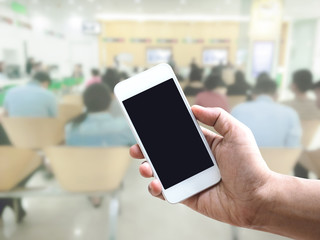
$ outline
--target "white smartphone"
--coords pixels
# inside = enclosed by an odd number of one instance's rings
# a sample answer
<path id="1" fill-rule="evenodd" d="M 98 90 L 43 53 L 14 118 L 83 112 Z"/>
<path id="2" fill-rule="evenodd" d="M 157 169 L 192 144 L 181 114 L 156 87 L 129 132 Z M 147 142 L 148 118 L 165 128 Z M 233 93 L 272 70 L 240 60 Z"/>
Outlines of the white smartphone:
<path id="1" fill-rule="evenodd" d="M 190 197 L 218 183 L 221 179 L 219 170 L 213 155 L 184 95 L 182 90 L 171 67 L 167 64 L 160 64 L 152 68 L 117 84 L 114 90 L 117 98 L 141 149 L 146 159 L 151 165 L 154 175 L 161 183 L 162 187 L 162 193 L 166 200 L 171 203 L 177 203 Z"/>

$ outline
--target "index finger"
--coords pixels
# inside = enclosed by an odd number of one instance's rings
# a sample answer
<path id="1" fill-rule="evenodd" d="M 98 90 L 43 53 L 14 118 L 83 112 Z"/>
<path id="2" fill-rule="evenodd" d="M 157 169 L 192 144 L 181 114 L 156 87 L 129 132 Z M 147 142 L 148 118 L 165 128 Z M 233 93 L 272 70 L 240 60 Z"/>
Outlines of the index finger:
<path id="1" fill-rule="evenodd" d="M 143 159 L 144 157 L 142 152 L 138 144 L 134 144 L 136 145 L 131 146 L 130 151 L 130 155 L 134 158 L 139 159 Z"/>

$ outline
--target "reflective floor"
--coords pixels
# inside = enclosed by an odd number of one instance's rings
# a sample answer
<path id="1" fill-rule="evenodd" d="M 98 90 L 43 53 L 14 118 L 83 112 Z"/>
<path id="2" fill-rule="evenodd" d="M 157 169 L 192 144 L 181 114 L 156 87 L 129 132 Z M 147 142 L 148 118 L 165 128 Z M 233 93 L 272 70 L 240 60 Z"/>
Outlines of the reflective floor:
<path id="1" fill-rule="evenodd" d="M 140 177 L 138 171 L 139 161 L 133 160 L 125 180 L 123 189 L 120 194 L 121 206 L 121 210 L 118 223 L 118 240 L 136 239 L 143 240 L 174 240 L 179 239 L 188 240 L 215 239 L 232 240 L 231 226 L 210 219 L 199 214 L 181 205 L 172 205 L 160 200 L 150 197 L 147 188 L 147 180 Z M 8 207 L 5 211 L 3 220 L 0 224 L 0 239 L 29 240 L 42 239 L 49 240 L 66 239 L 70 240 L 75 239 L 91 239 L 100 240 L 108 238 L 108 198 L 105 198 L 101 207 L 96 209 L 91 204 L 86 196 L 68 196 L 64 197 L 42 197 L 24 198 L 23 204 L 28 213 L 22 224 L 16 226 L 12 211 Z M 253 240 L 259 239 L 274 240 L 287 239 L 281 237 L 266 233 L 243 229 L 238 229 L 238 239 Z M 43 173 L 39 172 L 34 176 L 28 185 L 38 185 L 43 182 L 52 185 L 57 184 L 52 180 L 44 180 Z"/>

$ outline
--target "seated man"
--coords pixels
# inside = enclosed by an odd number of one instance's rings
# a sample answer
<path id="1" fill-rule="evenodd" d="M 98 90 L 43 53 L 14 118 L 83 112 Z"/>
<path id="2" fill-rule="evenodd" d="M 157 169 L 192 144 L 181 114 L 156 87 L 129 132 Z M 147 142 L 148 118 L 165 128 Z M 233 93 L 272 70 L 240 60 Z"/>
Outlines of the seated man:
<path id="1" fill-rule="evenodd" d="M 304 178 L 308 178 L 309 176 L 309 171 L 311 171 L 316 174 L 319 179 L 320 177 L 320 149 L 316 149 L 314 150 L 307 150 L 303 151 L 294 169 L 294 175 L 298 177 Z M 313 87 L 316 97 L 316 104 L 319 110 L 320 108 L 320 81 L 316 82 Z"/>
<path id="2" fill-rule="evenodd" d="M 55 117 L 57 114 L 57 105 L 55 97 L 51 92 L 47 89 L 51 82 L 50 78 L 48 74 L 44 72 L 37 72 L 34 76 L 32 81 L 26 85 L 22 86 L 16 87 L 8 91 L 4 101 L 5 116 L 14 117 Z M 18 204 L 18 208 L 17 221 L 21 222 L 26 214 L 21 204 L 21 200 L 19 198 Z M 0 198 L 0 217 L 5 207 L 9 206 L 13 207 L 13 202 L 11 199 L 1 200 Z M 10 143 L 0 123 L 1 140 L 0 145 L 4 138 L 7 141 L 3 144 L 9 145 Z M 26 181 L 18 185 L 24 185 Z"/>
<path id="3" fill-rule="evenodd" d="M 308 70 L 299 70 L 295 72 L 294 72 L 291 86 L 291 90 L 292 90 L 295 96 L 295 99 L 290 101 L 285 102 L 283 103 L 291 107 L 297 111 L 301 120 L 309 120 L 320 119 L 320 111 L 317 107 L 315 101 L 309 98 L 308 99 L 307 92 L 312 89 L 312 84 L 313 78 L 312 73 Z"/>
<path id="4" fill-rule="evenodd" d="M 253 91 L 254 95 L 254 101 L 241 104 L 235 107 L 232 112 L 232 115 L 250 128 L 255 136 L 258 146 L 263 147 L 295 147 L 300 145 L 302 131 L 301 128 L 299 118 L 296 112 L 291 108 L 274 102 L 276 95 L 276 83 L 270 79 L 265 79 L 258 81 Z"/>
<path id="5" fill-rule="evenodd" d="M 101 83 L 96 83 L 89 86 L 85 91 L 83 95 L 83 100 L 86 107 L 86 112 L 73 120 L 66 127 L 66 144 L 74 146 L 128 146 L 136 142 L 125 119 L 113 117 L 108 110 L 112 101 L 111 92 L 105 84 Z"/>
<path id="6" fill-rule="evenodd" d="M 34 76 L 32 81 L 27 84 L 23 86 L 16 87 L 8 91 L 4 101 L 5 116 L 6 114 L 10 117 L 56 117 L 57 113 L 57 103 L 54 94 L 47 89 L 49 86 L 51 81 L 49 75 L 44 72 L 37 72 Z"/>

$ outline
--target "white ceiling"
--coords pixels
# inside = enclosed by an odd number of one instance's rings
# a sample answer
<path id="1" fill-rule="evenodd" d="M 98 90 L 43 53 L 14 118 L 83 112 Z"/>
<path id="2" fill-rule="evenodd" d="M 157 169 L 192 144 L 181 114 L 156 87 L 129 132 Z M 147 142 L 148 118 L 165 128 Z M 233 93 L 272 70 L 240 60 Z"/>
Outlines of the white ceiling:
<path id="1" fill-rule="evenodd" d="M 79 16 L 85 19 L 92 19 L 99 14 L 109 15 L 134 16 L 141 16 L 145 15 L 152 16 L 173 16 L 177 17 L 200 16 L 222 16 L 226 17 L 235 16 L 247 16 L 251 7 L 244 7 L 246 2 L 251 0 L 0 0 L 1 3 L 10 4 L 10 2 L 15 1 L 27 6 L 30 15 L 41 15 L 48 16 L 52 19 L 60 20 L 72 16 Z M 311 18 L 320 17 L 320 0 L 284 0 L 284 16 L 291 19 L 302 18 Z"/>

